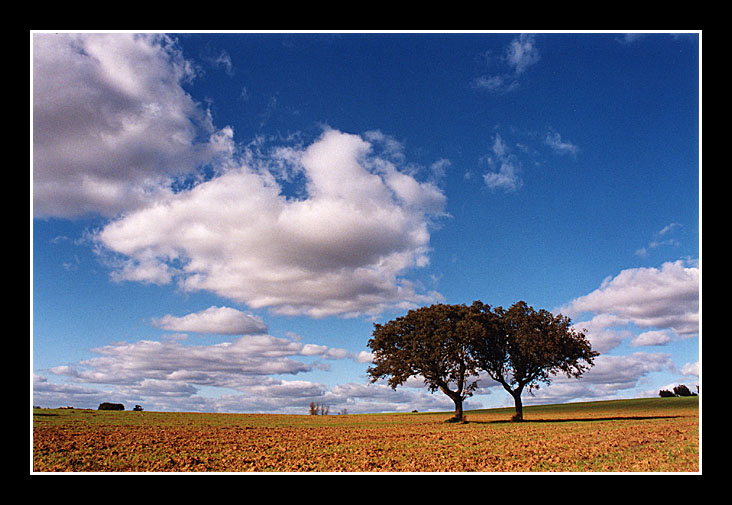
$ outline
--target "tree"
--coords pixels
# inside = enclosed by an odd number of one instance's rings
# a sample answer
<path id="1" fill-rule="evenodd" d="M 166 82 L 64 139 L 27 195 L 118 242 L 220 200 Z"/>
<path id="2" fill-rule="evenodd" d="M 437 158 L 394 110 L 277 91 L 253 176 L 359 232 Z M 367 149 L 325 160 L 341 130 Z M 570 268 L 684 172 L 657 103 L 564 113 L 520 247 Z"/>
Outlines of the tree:
<path id="1" fill-rule="evenodd" d="M 675 386 L 673 389 L 674 394 L 677 396 L 685 397 L 686 396 L 695 396 L 695 394 L 691 392 L 687 386 L 683 384 L 682 384 Z"/>
<path id="2" fill-rule="evenodd" d="M 318 404 L 314 402 L 311 402 L 309 408 L 309 415 L 329 415 L 329 407 L 324 404 Z"/>
<path id="3" fill-rule="evenodd" d="M 482 332 L 483 328 L 475 324 L 470 315 L 472 310 L 464 305 L 437 304 L 408 311 L 406 315 L 382 324 L 375 323 L 372 338 L 367 342 L 374 355 L 373 366 L 367 370 L 372 382 L 388 376 L 387 383 L 394 389 L 411 377 L 421 376 L 432 394 L 438 389 L 453 401 L 455 407 L 453 421 L 463 421 L 463 400 L 473 394 L 478 382 L 469 380 L 478 374 L 475 361 L 469 352 L 469 344 L 474 332 Z"/>
<path id="4" fill-rule="evenodd" d="M 497 306 L 491 314 L 488 306 L 476 301 L 473 305 L 476 316 L 484 328 L 471 343 L 471 351 L 481 369 L 501 385 L 514 398 L 515 414 L 511 420 L 523 421 L 522 391 L 527 387 L 529 392 L 539 389 L 539 383 L 550 384 L 552 376 L 563 371 L 568 377 L 578 378 L 594 364 L 593 360 L 600 353 L 594 352 L 584 334 L 572 328 L 570 319 L 560 314 L 556 316 L 543 309 L 537 311 L 520 300 L 507 310 Z"/>
<path id="5" fill-rule="evenodd" d="M 119 403 L 102 402 L 98 407 L 98 410 L 124 410 L 124 405 Z"/>

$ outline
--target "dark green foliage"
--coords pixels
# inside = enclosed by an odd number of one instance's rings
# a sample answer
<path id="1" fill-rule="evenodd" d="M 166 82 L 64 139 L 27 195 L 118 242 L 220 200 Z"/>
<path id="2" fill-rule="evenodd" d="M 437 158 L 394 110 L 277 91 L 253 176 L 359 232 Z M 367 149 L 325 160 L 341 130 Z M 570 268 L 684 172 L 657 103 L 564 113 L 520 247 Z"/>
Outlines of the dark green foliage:
<path id="1" fill-rule="evenodd" d="M 673 392 L 668 390 L 659 390 L 659 397 L 690 397 L 697 396 L 697 393 L 691 392 L 687 386 L 683 384 L 681 384 L 673 387 Z M 699 388 L 697 385 L 697 390 Z"/>
<path id="2" fill-rule="evenodd" d="M 455 419 L 462 420 L 462 402 L 477 388 L 477 380 L 470 380 L 478 375 L 477 364 L 470 353 L 470 343 L 483 329 L 471 320 L 472 309 L 464 305 L 452 305 L 439 304 L 410 311 L 405 315 L 382 325 L 374 324 L 373 338 L 367 343 L 374 355 L 374 366 L 367 370 L 372 382 L 382 377 L 388 377 L 387 382 L 393 389 L 402 384 L 410 377 L 421 376 L 431 392 L 439 390 L 452 399 L 455 405 Z"/>
<path id="3" fill-rule="evenodd" d="M 473 393 L 478 385 L 476 378 L 481 370 L 504 387 L 514 398 L 516 406 L 515 420 L 523 420 L 521 394 L 526 387 L 530 392 L 539 388 L 540 383 L 550 384 L 552 376 L 561 373 L 577 378 L 593 365 L 597 352 L 593 351 L 583 332 L 574 329 L 569 318 L 560 314 L 556 316 L 545 310 L 536 311 L 521 300 L 505 311 L 501 306 L 494 309 L 478 300 L 471 305 L 434 305 L 410 311 L 405 315 L 383 325 L 374 324 L 373 338 L 367 343 L 374 353 L 374 367 L 367 369 L 373 381 L 388 376 L 387 383 L 394 389 L 411 377 L 421 375 L 432 393 L 439 389 L 455 402 L 455 419 L 462 419 L 462 401 Z"/>
<path id="4" fill-rule="evenodd" d="M 104 402 L 99 405 L 98 410 L 124 410 L 124 405 L 119 403 L 114 403 Z"/>
<path id="5" fill-rule="evenodd" d="M 692 396 L 691 392 L 686 385 L 681 384 L 681 385 L 676 386 L 673 388 L 675 395 L 680 396 Z"/>
<path id="6" fill-rule="evenodd" d="M 540 383 L 550 384 L 552 376 L 562 372 L 571 378 L 578 378 L 593 365 L 593 360 L 599 353 L 593 351 L 583 332 L 574 329 L 569 318 L 560 314 L 556 316 L 543 309 L 537 311 L 520 300 L 507 310 L 500 307 L 494 309 L 492 316 L 486 313 L 484 317 L 489 321 L 490 329 L 483 338 L 473 341 L 472 352 L 481 368 L 494 380 L 500 383 L 515 400 L 516 414 L 513 419 L 518 421 L 523 420 L 521 394 L 526 387 L 529 392 L 540 388 Z"/>

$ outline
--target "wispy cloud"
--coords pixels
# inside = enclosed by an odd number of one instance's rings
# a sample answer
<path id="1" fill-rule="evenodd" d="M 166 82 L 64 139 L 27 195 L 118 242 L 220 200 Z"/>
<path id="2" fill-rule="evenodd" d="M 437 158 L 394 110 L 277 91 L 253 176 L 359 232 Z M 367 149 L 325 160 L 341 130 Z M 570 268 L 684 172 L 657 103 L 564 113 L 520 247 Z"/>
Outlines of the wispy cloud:
<path id="1" fill-rule="evenodd" d="M 539 51 L 536 45 L 535 36 L 531 34 L 521 34 L 513 39 L 505 49 L 500 59 L 501 65 L 505 67 L 505 71 L 501 72 L 477 77 L 472 81 L 472 85 L 476 88 L 498 93 L 506 93 L 514 90 L 519 87 L 518 77 L 525 72 L 527 68 L 537 63 L 540 59 Z"/>
<path id="2" fill-rule="evenodd" d="M 641 33 L 625 33 L 617 36 L 616 39 L 618 42 L 624 45 L 629 45 L 634 43 L 643 38 L 645 34 Z"/>
<path id="3" fill-rule="evenodd" d="M 568 154 L 572 156 L 576 155 L 579 149 L 576 145 L 568 141 L 563 140 L 558 132 L 554 131 L 547 132 L 544 143 L 552 149 L 556 154 Z"/>
<path id="4" fill-rule="evenodd" d="M 492 190 L 500 190 L 510 192 L 517 191 L 523 186 L 524 182 L 522 178 L 523 166 L 538 166 L 543 155 L 537 141 L 543 135 L 537 132 L 519 133 L 512 131 L 513 140 L 508 141 L 499 132 L 494 136 L 490 153 L 482 157 L 480 161 L 488 166 L 488 171 L 484 172 L 483 179 L 486 186 Z M 579 147 L 571 142 L 564 140 L 559 133 L 550 129 L 543 137 L 542 144 L 548 146 L 554 154 L 575 157 L 579 151 Z M 520 142 L 515 140 L 518 135 Z"/>
<path id="5" fill-rule="evenodd" d="M 524 184 L 519 175 L 520 165 L 518 158 L 512 153 L 500 134 L 495 135 L 492 150 L 492 154 L 484 158 L 491 170 L 483 174 L 483 180 L 488 187 L 493 190 L 516 191 Z"/>
<path id="6" fill-rule="evenodd" d="M 233 75 L 234 70 L 232 61 L 230 55 L 225 51 L 221 51 L 212 61 L 215 66 L 219 67 L 223 67 L 224 71 L 229 75 Z"/>
<path id="7" fill-rule="evenodd" d="M 535 43 L 535 36 L 530 34 L 522 34 L 517 38 L 512 40 L 506 51 L 506 59 L 509 65 L 514 71 L 516 75 L 523 73 L 528 67 L 538 62 L 540 58 L 538 50 Z"/>
<path id="8" fill-rule="evenodd" d="M 492 75 L 490 76 L 482 76 L 475 78 L 472 82 L 474 87 L 492 92 L 509 92 L 519 87 L 518 81 L 507 75 Z"/>
<path id="9" fill-rule="evenodd" d="M 641 257 L 647 257 L 650 251 L 659 247 L 666 246 L 677 246 L 681 243 L 676 239 L 670 236 L 677 229 L 682 227 L 682 225 L 678 223 L 671 223 L 655 233 L 653 239 L 644 247 L 637 249 L 634 254 Z"/>

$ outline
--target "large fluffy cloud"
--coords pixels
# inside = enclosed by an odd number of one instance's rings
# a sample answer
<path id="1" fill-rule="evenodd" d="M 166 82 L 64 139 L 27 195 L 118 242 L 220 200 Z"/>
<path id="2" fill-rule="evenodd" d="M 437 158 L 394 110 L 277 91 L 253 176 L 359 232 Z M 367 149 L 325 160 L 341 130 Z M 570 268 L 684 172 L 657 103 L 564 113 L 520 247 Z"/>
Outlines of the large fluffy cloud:
<path id="1" fill-rule="evenodd" d="M 437 293 L 423 293 L 402 275 L 410 269 L 428 264 L 430 218 L 444 211 L 445 195 L 430 182 L 422 182 L 384 157 L 375 155 L 373 145 L 360 136 L 329 129 L 306 149 L 280 149 L 278 162 L 287 161 L 304 181 L 303 197 L 286 196 L 273 171 L 246 164 L 109 223 L 96 237 L 103 250 L 117 253 L 118 267 L 113 274 L 119 279 L 158 283 L 176 282 L 186 291 L 205 290 L 255 308 L 269 307 L 281 314 L 305 313 L 316 317 L 337 314 L 377 313 L 389 304 L 404 307 L 436 300 Z"/>
<path id="2" fill-rule="evenodd" d="M 184 83 L 194 76 L 193 66 L 183 58 L 172 39 L 159 34 L 68 34 L 38 33 L 33 35 L 33 184 L 34 212 L 37 217 L 57 216 L 72 217 L 91 213 L 110 215 L 139 206 L 169 187 L 169 179 L 190 172 L 201 165 L 208 164 L 232 151 L 232 131 L 228 128 L 216 130 L 208 114 L 183 88 Z"/>
<path id="3" fill-rule="evenodd" d="M 172 38 L 162 34 L 37 34 L 33 37 L 33 195 L 35 217 L 73 217 L 93 213 L 114 219 L 96 237 L 99 249 L 111 263 L 114 279 L 163 284 L 175 282 L 185 291 L 208 291 L 254 308 L 270 307 L 280 313 L 313 315 L 377 313 L 387 306 L 405 308 L 439 299 L 404 277 L 410 269 L 428 264 L 430 216 L 444 212 L 445 196 L 434 184 L 416 179 L 397 142 L 376 131 L 359 136 L 329 130 L 308 147 L 279 147 L 263 157 L 250 158 L 248 149 L 235 149 L 232 129 L 215 127 L 207 111 L 188 94 L 183 86 L 195 76 L 195 68 L 183 55 Z"/>
<path id="4" fill-rule="evenodd" d="M 589 324 L 597 329 L 632 324 L 643 329 L 668 330 L 682 337 L 689 337 L 697 335 L 699 330 L 699 268 L 680 260 L 665 263 L 659 268 L 636 268 L 624 270 L 614 277 L 607 277 L 598 289 L 571 302 L 561 312 L 573 315 L 588 313 L 596 314 Z M 653 335 L 660 335 L 648 333 L 641 341 Z M 658 344 L 658 337 L 653 343 Z"/>
<path id="5" fill-rule="evenodd" d="M 576 328 L 584 329 L 594 349 L 602 354 L 598 363 L 604 363 L 617 357 L 603 356 L 626 341 L 631 347 L 664 346 L 679 338 L 683 339 L 697 336 L 699 331 L 699 295 L 700 271 L 695 262 L 679 261 L 665 263 L 659 268 L 635 268 L 623 270 L 616 276 L 606 278 L 599 288 L 586 295 L 577 298 L 558 310 L 574 319 Z M 599 377 L 597 365 L 586 376 Z M 654 356 L 650 354 L 637 353 L 635 357 Z M 553 392 L 562 389 L 551 386 Z"/>

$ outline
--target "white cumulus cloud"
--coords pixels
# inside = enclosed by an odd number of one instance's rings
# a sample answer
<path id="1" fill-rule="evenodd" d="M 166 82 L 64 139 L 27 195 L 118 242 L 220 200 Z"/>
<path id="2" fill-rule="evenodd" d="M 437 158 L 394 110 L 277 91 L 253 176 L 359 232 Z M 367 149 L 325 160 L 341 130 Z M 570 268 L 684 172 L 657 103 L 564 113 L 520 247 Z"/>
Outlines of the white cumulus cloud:
<path id="1" fill-rule="evenodd" d="M 264 333 L 267 331 L 267 326 L 260 318 L 229 307 L 211 307 L 202 311 L 179 317 L 168 315 L 153 320 L 154 325 L 163 329 L 178 332 L 190 332 L 235 335 L 248 335 Z"/>
<path id="2" fill-rule="evenodd" d="M 587 312 L 612 316 L 612 325 L 632 323 L 638 327 L 659 330 L 669 330 L 682 337 L 689 337 L 697 335 L 699 330 L 699 292 L 700 272 L 698 267 L 687 265 L 684 261 L 666 262 L 659 268 L 634 268 L 621 271 L 617 276 L 606 278 L 598 289 L 574 300 L 561 310 L 565 314 L 579 314 Z M 657 333 L 646 337 L 658 337 Z"/>
<path id="3" fill-rule="evenodd" d="M 580 315 L 592 314 L 591 318 L 575 323 L 576 328 L 585 330 L 594 350 L 601 352 L 594 365 L 577 384 L 564 384 L 569 381 L 559 380 L 547 389 L 550 395 L 571 396 L 577 399 L 608 398 L 639 385 L 642 378 L 652 372 L 675 370 L 669 354 L 641 352 L 623 356 L 605 354 L 626 341 L 632 347 L 667 345 L 675 339 L 696 337 L 699 331 L 699 268 L 692 263 L 677 261 L 663 264 L 660 268 L 638 268 L 623 270 L 616 276 L 606 278 L 598 289 L 573 301 L 558 310 L 574 319 Z"/>
<path id="4" fill-rule="evenodd" d="M 666 344 L 671 341 L 671 336 L 664 331 L 653 330 L 642 333 L 633 338 L 630 345 L 636 347 L 639 346 L 658 346 Z"/>
<path id="5" fill-rule="evenodd" d="M 183 175 L 232 152 L 232 132 L 230 128 L 215 129 L 207 112 L 181 86 L 195 76 L 194 67 L 184 59 L 171 38 L 161 34 L 113 33 L 109 34 L 37 33 L 33 35 L 33 204 L 36 217 L 74 217 L 86 214 L 114 215 L 122 211 L 141 206 L 151 198 L 169 190 L 171 177 Z"/>
<path id="6" fill-rule="evenodd" d="M 374 154 L 373 145 L 360 136 L 329 129 L 306 149 L 290 148 L 274 162 L 288 161 L 305 180 L 303 198 L 287 197 L 274 175 L 281 167 L 268 171 L 260 160 L 255 169 L 246 164 L 109 223 L 95 236 L 103 252 L 114 253 L 117 263 L 113 274 L 117 279 L 159 283 L 177 282 L 184 291 L 208 291 L 254 308 L 268 307 L 282 314 L 308 314 L 316 317 L 341 314 L 377 313 L 387 306 L 409 307 L 439 299 L 438 293 L 425 293 L 403 276 L 408 270 L 428 264 L 431 218 L 444 212 L 445 196 L 433 183 L 421 182 L 383 157 Z"/>

